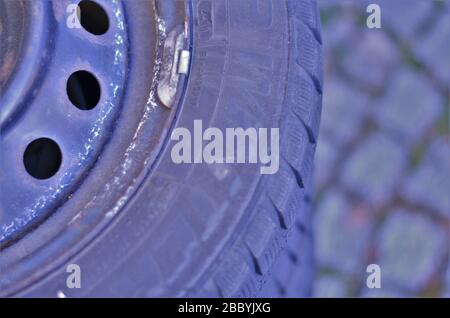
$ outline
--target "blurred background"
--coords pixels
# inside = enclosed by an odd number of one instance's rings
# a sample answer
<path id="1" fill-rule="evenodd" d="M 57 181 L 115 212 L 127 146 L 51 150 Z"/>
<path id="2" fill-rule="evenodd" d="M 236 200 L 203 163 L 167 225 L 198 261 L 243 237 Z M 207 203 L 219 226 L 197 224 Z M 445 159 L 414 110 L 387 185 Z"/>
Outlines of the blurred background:
<path id="1" fill-rule="evenodd" d="M 406 0 L 365 1 L 361 0 L 318 0 L 321 11 L 325 60 L 325 87 L 321 133 L 317 151 L 315 215 L 314 223 L 316 236 L 315 249 L 318 269 L 313 295 L 317 297 L 426 296 L 449 296 L 449 216 L 450 170 L 449 141 L 450 1 Z M 381 8 L 382 29 L 369 29 L 366 25 L 368 3 L 378 3 Z M 373 263 L 381 267 L 381 289 L 367 289 L 366 284 L 366 266 Z"/>

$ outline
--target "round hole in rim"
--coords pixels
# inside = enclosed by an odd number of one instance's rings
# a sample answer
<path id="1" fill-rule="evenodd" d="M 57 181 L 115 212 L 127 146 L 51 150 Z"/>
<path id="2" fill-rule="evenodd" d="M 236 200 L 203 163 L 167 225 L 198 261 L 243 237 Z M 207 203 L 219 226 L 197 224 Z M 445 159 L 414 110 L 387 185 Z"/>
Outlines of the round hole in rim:
<path id="1" fill-rule="evenodd" d="M 67 94 L 69 99 L 73 105 L 82 110 L 90 110 L 94 108 L 98 103 L 100 99 L 101 91 L 100 85 L 98 81 L 94 75 L 86 71 L 77 71 L 70 76 L 67 82 Z"/>
<path id="2" fill-rule="evenodd" d="M 94 1 L 88 0 L 84 0 L 78 3 L 80 23 L 85 30 L 95 35 L 100 35 L 104 34 L 108 31 L 109 27 L 109 21 L 108 16 L 105 10 L 99 4 Z"/>
<path id="3" fill-rule="evenodd" d="M 26 149 L 23 156 L 23 160 L 26 171 L 33 177 L 37 179 L 46 179 L 50 178 L 56 174 L 61 166 L 62 158 L 62 154 L 59 145 L 54 140 L 47 138 L 40 138 L 31 142 Z"/>

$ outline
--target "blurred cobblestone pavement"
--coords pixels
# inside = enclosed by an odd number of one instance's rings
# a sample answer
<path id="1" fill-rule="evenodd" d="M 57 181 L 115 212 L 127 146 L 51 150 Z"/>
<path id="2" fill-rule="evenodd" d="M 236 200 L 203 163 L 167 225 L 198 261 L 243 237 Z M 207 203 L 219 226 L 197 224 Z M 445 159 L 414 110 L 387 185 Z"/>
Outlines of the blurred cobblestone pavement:
<path id="1" fill-rule="evenodd" d="M 449 126 L 450 22 L 450 1 L 414 0 L 354 1 L 338 0 L 319 0 L 322 19 L 325 54 L 325 86 L 322 127 L 317 151 L 315 217 L 317 276 L 313 296 L 448 296 L 450 275 L 447 270 L 449 255 L 449 201 L 450 181 Z M 366 23 L 368 2 L 380 4 L 382 12 L 382 30 L 368 29 Z M 366 266 L 372 263 L 380 264 L 382 277 L 382 289 L 366 288 Z"/>

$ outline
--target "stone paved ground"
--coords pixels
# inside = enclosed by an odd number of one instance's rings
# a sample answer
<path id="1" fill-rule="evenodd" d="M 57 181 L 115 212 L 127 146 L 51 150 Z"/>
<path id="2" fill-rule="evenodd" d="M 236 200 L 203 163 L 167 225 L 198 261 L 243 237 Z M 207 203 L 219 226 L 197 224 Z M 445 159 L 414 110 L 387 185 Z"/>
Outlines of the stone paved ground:
<path id="1" fill-rule="evenodd" d="M 317 152 L 315 216 L 317 275 L 314 291 L 315 296 L 450 296 L 450 274 L 447 270 L 449 261 L 449 203 L 450 181 L 449 128 L 450 20 L 450 1 L 414 0 L 318 0 L 322 16 L 324 48 L 326 57 L 324 102 L 322 128 Z M 365 24 L 367 3 L 379 3 L 382 11 L 382 30 L 368 29 Z M 381 267 L 382 289 L 366 288 L 366 266 L 374 262 Z"/>

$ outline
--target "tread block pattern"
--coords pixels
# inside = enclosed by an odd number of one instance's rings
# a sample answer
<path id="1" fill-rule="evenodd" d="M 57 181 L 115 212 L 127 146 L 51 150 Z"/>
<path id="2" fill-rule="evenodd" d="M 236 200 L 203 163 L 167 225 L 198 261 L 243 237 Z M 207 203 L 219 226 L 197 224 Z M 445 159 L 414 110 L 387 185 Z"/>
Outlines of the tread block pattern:
<path id="1" fill-rule="evenodd" d="M 291 168 L 286 163 L 280 167 L 279 172 L 280 176 L 269 189 L 269 193 L 270 199 L 280 219 L 280 225 L 282 229 L 287 229 L 291 227 L 295 219 L 295 214 L 298 208 L 296 198 L 302 196 L 302 189 L 298 188 L 298 182 Z"/>
<path id="2" fill-rule="evenodd" d="M 294 1 L 290 4 L 291 6 L 290 10 L 295 17 L 300 20 L 304 22 L 314 35 L 318 43 L 322 44 L 321 31 L 320 19 L 320 15 L 316 0 L 311 0 L 309 1 Z"/>
<path id="3" fill-rule="evenodd" d="M 293 122 L 296 119 L 288 119 L 288 130 L 284 147 L 284 151 L 282 151 L 282 156 L 293 170 L 297 180 L 298 185 L 303 188 L 308 184 L 310 172 L 312 168 L 315 148 L 311 145 L 303 124 L 299 127 L 295 126 Z"/>
<path id="4" fill-rule="evenodd" d="M 252 256 L 252 258 L 255 263 L 258 274 L 262 275 L 267 274 L 274 262 L 277 256 L 277 252 L 280 248 L 281 243 L 279 238 L 275 237 L 277 225 L 273 221 L 272 219 L 263 214 L 259 214 L 253 224 L 251 224 L 248 232 L 245 238 L 245 242 Z"/>
<path id="5" fill-rule="evenodd" d="M 289 231 L 287 248 L 280 256 L 271 271 L 272 275 L 269 279 L 269 285 L 261 291 L 260 296 L 296 297 L 301 296 L 307 296 L 311 294 L 310 288 L 314 274 L 313 247 L 311 232 L 311 223 L 310 208 L 308 196 L 311 191 L 313 159 L 319 128 L 321 109 L 323 79 L 321 38 L 320 33 L 320 23 L 317 5 L 313 0 L 291 0 L 287 2 L 290 14 L 291 40 L 295 43 L 291 48 L 291 61 L 285 107 L 288 107 L 294 116 L 288 116 L 285 124 L 286 130 L 281 139 L 287 141 L 281 149 L 282 157 L 279 175 L 281 180 L 288 180 L 283 186 L 281 182 L 274 181 L 270 197 L 280 214 L 289 217 L 282 219 L 281 228 Z M 293 177 L 296 181 L 296 187 L 292 186 Z"/>
<path id="6" fill-rule="evenodd" d="M 310 143 L 315 144 L 318 138 L 321 111 L 321 105 L 322 95 L 318 94 L 314 83 L 309 75 L 302 69 L 297 74 L 293 75 L 293 81 L 298 84 L 298 86 L 288 91 L 288 100 L 293 106 L 292 111 L 298 119 L 302 121 L 307 130 Z"/>
<path id="7" fill-rule="evenodd" d="M 317 40 L 313 33 L 303 21 L 295 19 L 292 23 L 295 40 L 296 54 L 291 58 L 310 75 L 315 85 L 318 92 L 322 94 L 323 78 L 323 74 L 322 61 L 323 59 L 321 45 Z"/>
<path id="8" fill-rule="evenodd" d="M 272 295 L 289 296 L 294 295 L 294 291 L 301 290 L 301 296 L 307 296 L 310 292 L 309 286 L 313 275 L 312 239 L 308 198 L 310 192 L 314 152 L 319 128 L 322 94 L 322 54 L 319 17 L 316 3 L 312 0 L 286 0 L 289 17 L 290 39 L 288 81 L 280 127 L 282 144 L 281 149 L 280 168 L 277 174 L 268 177 L 264 193 L 260 195 L 249 214 L 254 216 L 249 218 L 247 226 L 241 239 L 237 238 L 232 248 L 224 253 L 212 277 L 204 286 L 206 295 L 213 294 L 212 284 L 216 286 L 220 296 L 227 297 L 239 297 L 266 296 L 269 289 Z M 296 246 L 289 247 L 290 237 Z M 301 251 L 296 250 L 300 241 Z M 268 280 L 267 288 L 261 289 Z"/>
<path id="9" fill-rule="evenodd" d="M 231 297 L 237 295 L 241 290 L 241 289 L 248 277 L 251 272 L 251 268 L 244 260 L 243 255 L 236 250 L 233 250 L 229 253 L 228 253 L 223 265 L 217 273 L 215 277 L 215 282 L 218 287 L 221 297 Z"/>

